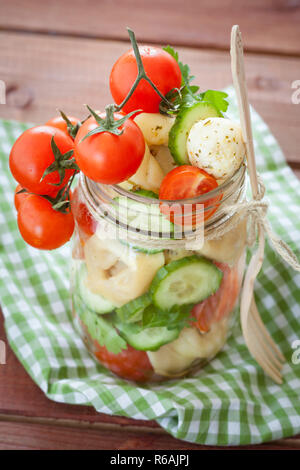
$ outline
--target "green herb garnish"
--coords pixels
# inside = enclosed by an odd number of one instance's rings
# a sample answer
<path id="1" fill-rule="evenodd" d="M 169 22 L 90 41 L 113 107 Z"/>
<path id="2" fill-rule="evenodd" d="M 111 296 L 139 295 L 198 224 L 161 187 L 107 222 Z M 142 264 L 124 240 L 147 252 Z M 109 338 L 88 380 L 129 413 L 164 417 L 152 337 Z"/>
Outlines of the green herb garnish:
<path id="1" fill-rule="evenodd" d="M 209 102 L 215 106 L 221 113 L 226 111 L 228 107 L 228 102 L 226 99 L 228 95 L 225 92 L 216 90 L 209 90 L 199 93 L 199 87 L 191 84 L 191 83 L 195 77 L 191 75 L 190 68 L 187 64 L 183 64 L 179 59 L 178 53 L 169 45 L 163 48 L 163 49 L 171 55 L 177 62 L 181 71 L 182 79 L 181 88 L 171 90 L 166 96 L 167 100 L 173 104 L 170 107 L 165 101 L 161 101 L 159 110 L 163 114 L 167 114 L 176 115 L 183 108 L 189 107 L 200 101 L 204 101 Z"/>

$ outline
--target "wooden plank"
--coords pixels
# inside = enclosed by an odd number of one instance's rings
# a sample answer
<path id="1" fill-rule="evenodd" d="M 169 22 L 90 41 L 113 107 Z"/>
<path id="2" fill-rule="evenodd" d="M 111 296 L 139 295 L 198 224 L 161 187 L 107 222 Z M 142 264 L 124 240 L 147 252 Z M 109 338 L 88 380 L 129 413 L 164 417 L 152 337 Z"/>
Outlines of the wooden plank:
<path id="1" fill-rule="evenodd" d="M 148 432 L 139 430 L 133 431 L 107 428 L 99 429 L 74 427 L 72 426 L 59 426 L 44 424 L 0 421 L 0 450 L 8 449 L 37 450 L 90 450 L 94 449 L 105 450 L 131 450 L 136 449 L 140 450 L 151 449 L 161 450 L 166 449 L 178 450 L 199 449 L 199 446 L 177 440 L 166 434 L 162 435 L 150 434 Z"/>
<path id="2" fill-rule="evenodd" d="M 40 32 L 80 35 L 91 37 L 114 39 L 127 39 L 126 26 L 133 28 L 140 40 L 153 42 L 170 43 L 187 46 L 229 48 L 229 35 L 232 24 L 239 24 L 248 50 L 276 52 L 300 55 L 300 1 L 280 0 L 241 0 L 234 2 L 230 0 L 191 0 L 184 2 L 180 0 L 153 0 L 108 0 L 99 2 L 98 0 L 72 0 L 44 2 L 37 0 L 12 0 L 0 3 L 0 26 L 6 28 Z"/>
<path id="3" fill-rule="evenodd" d="M 6 82 L 7 90 L 7 105 L 0 105 L 0 117 L 43 123 L 56 113 L 56 108 L 61 108 L 82 118 L 85 114 L 84 102 L 98 109 L 111 101 L 108 85 L 109 73 L 114 62 L 129 46 L 121 42 L 58 37 L 46 37 L 42 35 L 29 35 L 9 33 L 0 33 L 0 41 L 5 42 L 0 59 L 0 78 Z M 300 162 L 300 155 L 298 151 L 300 147 L 300 104 L 292 104 L 292 82 L 299 76 L 300 58 L 275 57 L 256 54 L 246 54 L 246 65 L 250 101 L 265 120 L 278 140 L 289 162 Z M 228 52 L 179 48 L 181 59 L 190 64 L 197 81 L 203 89 L 212 88 L 219 89 L 231 84 L 230 60 Z"/>
<path id="4" fill-rule="evenodd" d="M 0 450 L 72 450 L 90 450 L 94 449 L 101 450 L 151 450 L 155 449 L 157 451 L 170 449 L 173 450 L 220 450 L 225 448 L 220 447 L 197 445 L 175 439 L 166 434 L 162 436 L 148 433 L 144 431 L 135 432 L 126 430 L 125 432 L 108 428 L 99 429 L 89 428 L 81 428 L 70 426 L 59 426 L 29 422 L 0 421 Z M 287 439 L 264 444 L 251 446 L 231 447 L 230 450 L 299 450 L 300 446 L 300 440 L 296 439 Z"/>

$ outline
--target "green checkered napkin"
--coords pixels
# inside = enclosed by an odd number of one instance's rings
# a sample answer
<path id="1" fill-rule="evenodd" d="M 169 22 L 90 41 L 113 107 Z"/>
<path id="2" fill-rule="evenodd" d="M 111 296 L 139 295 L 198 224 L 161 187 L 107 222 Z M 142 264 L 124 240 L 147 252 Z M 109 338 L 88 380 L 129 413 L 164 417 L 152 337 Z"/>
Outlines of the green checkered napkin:
<path id="1" fill-rule="evenodd" d="M 138 386 L 117 378 L 92 359 L 75 330 L 70 319 L 69 276 L 67 261 L 70 257 L 70 246 L 51 252 L 41 252 L 31 248 L 24 243 L 18 232 L 13 201 L 14 182 L 8 170 L 8 154 L 14 141 L 28 126 L 21 123 L 2 121 L 0 127 L 0 293 L 7 334 L 11 347 L 31 377 L 50 399 L 59 402 L 90 405 L 100 412 L 125 416 L 138 419 L 154 419 L 166 430 L 177 438 L 202 444 L 219 445 L 254 444 L 300 433 L 300 365 L 292 364 L 293 342 L 300 338 L 300 276 L 282 262 L 267 244 L 264 265 L 256 283 L 255 292 L 258 308 L 270 333 L 284 354 L 287 362 L 283 370 L 284 384 L 280 387 L 268 379 L 250 355 L 244 343 L 238 323 L 233 335 L 221 353 L 195 377 L 158 385 Z M 300 183 L 286 165 L 281 151 L 264 122 L 254 111 L 252 114 L 258 166 L 267 188 L 267 196 L 271 203 L 269 217 L 274 229 L 299 256 L 300 238 Z M 229 115 L 237 120 L 237 108 L 232 106 Z"/>

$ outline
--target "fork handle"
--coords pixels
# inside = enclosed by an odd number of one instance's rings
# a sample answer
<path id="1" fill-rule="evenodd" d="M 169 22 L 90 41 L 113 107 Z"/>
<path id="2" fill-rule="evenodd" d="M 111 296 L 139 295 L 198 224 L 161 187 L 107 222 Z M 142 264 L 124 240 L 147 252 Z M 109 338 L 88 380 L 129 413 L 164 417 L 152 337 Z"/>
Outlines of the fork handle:
<path id="1" fill-rule="evenodd" d="M 244 63 L 242 39 L 238 24 L 232 27 L 231 36 L 231 65 L 233 81 L 238 101 L 243 138 L 246 146 L 246 153 L 250 180 L 253 198 L 256 199 L 258 192 L 258 182 L 252 133 L 250 111 L 246 81 Z"/>

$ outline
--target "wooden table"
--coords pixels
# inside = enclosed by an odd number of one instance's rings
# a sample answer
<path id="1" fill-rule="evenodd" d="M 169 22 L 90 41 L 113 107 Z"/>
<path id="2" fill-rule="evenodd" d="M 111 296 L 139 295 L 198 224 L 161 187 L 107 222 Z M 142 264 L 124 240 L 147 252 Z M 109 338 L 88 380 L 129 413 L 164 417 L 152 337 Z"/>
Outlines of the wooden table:
<path id="1" fill-rule="evenodd" d="M 117 0 L 73 0 L 42 2 L 35 0 L 12 0 L 0 3 L 0 39 L 1 43 L 0 78 L 5 81 L 7 89 L 7 105 L 0 105 L 0 117 L 42 123 L 54 115 L 58 107 L 81 118 L 85 115 L 84 102 L 99 110 L 111 101 L 108 86 L 109 72 L 116 58 L 128 48 L 126 25 L 134 29 L 139 41 L 177 46 L 182 60 L 190 64 L 193 72 L 202 88 L 223 88 L 230 83 L 229 37 L 232 24 L 238 23 L 241 28 L 247 53 L 246 64 L 250 101 L 266 121 L 277 138 L 291 166 L 300 177 L 300 104 L 292 104 L 292 82 L 300 79 L 300 0 L 294 0 L 191 0 Z M 153 422 L 144 422 L 98 414 L 89 407 L 63 405 L 49 401 L 28 376 L 7 345 L 7 364 L 0 366 L 0 449 L 75 449 L 208 449 L 173 439 Z M 267 449 L 300 449 L 300 437 L 249 448 Z M 0 338 L 6 340 L 1 317 Z"/>

